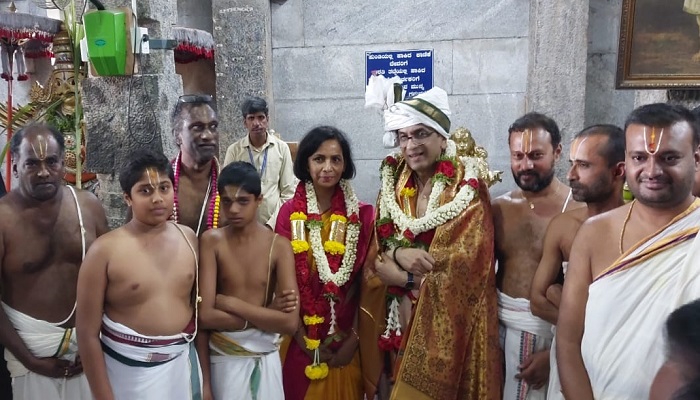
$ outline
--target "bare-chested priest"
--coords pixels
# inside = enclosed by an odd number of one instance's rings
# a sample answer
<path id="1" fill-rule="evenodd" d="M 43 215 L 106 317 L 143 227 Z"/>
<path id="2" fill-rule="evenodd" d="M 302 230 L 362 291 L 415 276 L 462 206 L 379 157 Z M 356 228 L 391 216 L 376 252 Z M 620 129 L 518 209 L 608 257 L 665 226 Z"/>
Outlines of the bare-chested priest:
<path id="1" fill-rule="evenodd" d="M 174 191 L 173 220 L 189 227 L 199 236 L 206 230 L 218 227 L 219 221 L 215 214 L 218 203 L 217 178 L 219 171 L 218 155 L 219 149 L 218 118 L 215 110 L 212 96 L 203 94 L 192 94 L 180 96 L 171 116 L 171 120 L 176 143 L 180 150 L 172 164 L 174 172 Z"/>
<path id="2" fill-rule="evenodd" d="M 126 202 L 132 207 L 133 219 L 123 226 L 99 238 L 89 251 L 83 264 L 78 282 L 77 326 L 79 343 L 87 377 L 96 400 L 150 400 L 154 399 L 187 400 L 201 400 L 202 388 L 201 372 L 193 343 L 196 333 L 196 319 L 195 304 L 197 284 L 197 238 L 192 230 L 168 220 L 173 206 L 173 174 L 170 163 L 164 155 L 148 151 L 142 151 L 134 154 L 121 170 L 119 178 Z"/>
<path id="3" fill-rule="evenodd" d="M 530 286 L 542 254 L 542 244 L 545 230 L 553 217 L 582 205 L 572 200 L 570 188 L 555 177 L 555 165 L 561 154 L 562 148 L 560 131 L 555 121 L 545 115 L 533 112 L 525 115 L 514 122 L 509 129 L 509 143 L 512 175 L 518 188 L 493 200 L 496 256 L 498 261 L 497 283 L 499 290 L 499 318 L 501 322 L 501 340 L 505 356 L 506 373 L 503 399 L 545 399 L 549 372 L 549 349 L 553 336 L 551 324 L 531 314 L 529 300 Z"/>
<path id="4" fill-rule="evenodd" d="M 625 167 L 628 184 L 636 200 L 585 221 L 578 230 L 571 251 L 569 268 L 564 286 L 557 328 L 557 359 L 563 391 L 567 399 L 648 399 L 653 379 L 665 361 L 663 325 L 669 314 L 679 306 L 700 297 L 700 270 L 697 266 L 700 255 L 700 201 L 691 194 L 694 176 L 700 165 L 700 131 L 696 117 L 682 106 L 661 103 L 642 106 L 632 111 L 625 123 L 626 147 Z"/>
<path id="5" fill-rule="evenodd" d="M 568 262 L 571 246 L 578 228 L 586 219 L 620 206 L 624 203 L 622 193 L 625 177 L 624 163 L 625 139 L 623 130 L 613 125 L 593 125 L 576 134 L 570 150 L 570 168 L 567 176 L 572 192 L 573 199 L 580 202 L 585 202 L 588 206 L 566 212 L 553 218 L 546 231 L 541 259 L 532 284 L 530 295 L 532 314 L 553 324 L 557 323 L 559 303 L 561 298 L 562 284 L 559 280 L 563 275 L 562 263 Z M 556 366 L 554 341 L 550 353 L 550 373 L 547 400 L 563 399 Z"/>
<path id="6" fill-rule="evenodd" d="M 92 399 L 79 359 L 75 331 L 76 287 L 80 265 L 87 249 L 96 238 L 108 230 L 104 209 L 98 199 L 91 193 L 64 186 L 64 137 L 59 131 L 49 125 L 35 124 L 24 127 L 11 138 L 10 148 L 13 158 L 12 169 L 19 186 L 0 200 L 0 260 L 2 291 L 2 308 L 0 312 L 0 340 L 6 348 L 5 355 L 13 380 L 14 400 L 57 399 Z"/>

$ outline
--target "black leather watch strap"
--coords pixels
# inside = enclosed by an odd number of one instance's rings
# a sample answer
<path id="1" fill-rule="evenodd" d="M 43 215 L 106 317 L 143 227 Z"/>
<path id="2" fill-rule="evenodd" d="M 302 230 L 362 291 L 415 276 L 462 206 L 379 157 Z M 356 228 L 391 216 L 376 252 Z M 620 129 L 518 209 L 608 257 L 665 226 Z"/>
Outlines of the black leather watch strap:
<path id="1" fill-rule="evenodd" d="M 405 285 L 405 289 L 412 290 L 414 289 L 415 283 L 414 278 L 414 274 L 410 272 L 407 272 L 408 275 L 406 284 Z"/>

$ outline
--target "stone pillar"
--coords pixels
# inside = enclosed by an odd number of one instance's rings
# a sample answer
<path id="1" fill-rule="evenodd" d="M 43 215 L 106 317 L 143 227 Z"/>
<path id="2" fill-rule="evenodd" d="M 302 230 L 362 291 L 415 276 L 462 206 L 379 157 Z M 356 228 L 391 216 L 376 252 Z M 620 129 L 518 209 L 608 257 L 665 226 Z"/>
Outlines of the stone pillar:
<path id="1" fill-rule="evenodd" d="M 220 121 L 220 151 L 222 156 L 229 145 L 246 134 L 241 117 L 240 106 L 244 98 L 251 95 L 265 97 L 270 108 L 270 116 L 274 116 L 274 103 L 272 97 L 272 51 L 270 21 L 271 13 L 269 0 L 212 0 L 213 16 L 213 36 L 216 43 L 215 57 L 218 113 Z"/>
<path id="2" fill-rule="evenodd" d="M 559 177 L 563 178 L 566 171 L 569 138 L 583 127 L 585 106 L 587 49 L 589 0 L 530 0 L 530 24 L 529 37 L 530 57 L 526 98 L 526 111 L 535 111 L 544 113 L 552 117 L 560 127 L 565 150 L 557 168 Z"/>
<path id="3" fill-rule="evenodd" d="M 86 136 L 87 142 L 86 168 L 99 174 L 101 189 L 99 193 L 107 211 L 108 219 L 112 227 L 120 225 L 125 215 L 125 205 L 119 200 L 122 194 L 115 176 L 125 159 L 137 149 L 146 148 L 162 151 L 169 157 L 173 157 L 176 152 L 170 121 L 170 112 L 182 91 L 181 77 L 175 74 L 173 50 L 151 49 L 150 54 L 141 56 L 138 74 L 133 76 L 99 77 L 89 77 L 83 80 L 83 103 L 87 132 Z M 171 39 L 172 25 L 176 23 L 177 7 L 174 2 L 167 0 L 140 0 L 137 5 L 138 25 L 148 28 L 149 38 Z M 102 0 L 107 9 L 132 6 L 130 0 Z"/>
<path id="4" fill-rule="evenodd" d="M 212 33 L 213 26 L 212 15 L 212 0 L 177 0 L 177 25 L 183 27 L 199 29 Z"/>

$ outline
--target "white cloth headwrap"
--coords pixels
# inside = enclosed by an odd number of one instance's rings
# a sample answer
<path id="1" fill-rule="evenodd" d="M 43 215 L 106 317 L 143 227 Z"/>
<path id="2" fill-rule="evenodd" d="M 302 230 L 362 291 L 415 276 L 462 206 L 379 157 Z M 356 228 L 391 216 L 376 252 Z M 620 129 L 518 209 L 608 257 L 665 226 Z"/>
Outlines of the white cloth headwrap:
<path id="1" fill-rule="evenodd" d="M 449 118 L 451 114 L 449 107 L 447 93 L 442 89 L 437 86 L 409 100 L 398 102 L 391 106 L 384 112 L 385 132 L 383 139 L 384 147 L 391 148 L 398 146 L 396 130 L 419 124 L 423 124 L 433 129 L 445 137 L 449 139 L 450 135 L 449 130 Z M 447 119 L 447 129 L 440 124 L 437 120 L 409 104 L 415 99 L 419 99 L 436 109 L 441 111 Z"/>

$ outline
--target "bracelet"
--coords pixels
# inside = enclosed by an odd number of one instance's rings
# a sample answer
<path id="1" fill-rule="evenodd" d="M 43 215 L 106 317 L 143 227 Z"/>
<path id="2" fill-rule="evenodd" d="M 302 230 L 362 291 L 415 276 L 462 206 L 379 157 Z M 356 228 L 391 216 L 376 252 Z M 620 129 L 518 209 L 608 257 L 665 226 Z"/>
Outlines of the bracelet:
<path id="1" fill-rule="evenodd" d="M 402 247 L 400 246 L 398 246 L 394 248 L 392 255 L 393 259 L 397 266 L 403 270 L 405 270 L 400 264 L 396 256 L 397 250 Z"/>

